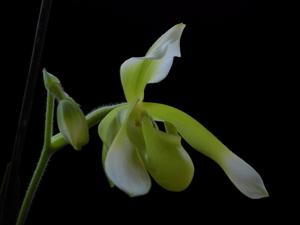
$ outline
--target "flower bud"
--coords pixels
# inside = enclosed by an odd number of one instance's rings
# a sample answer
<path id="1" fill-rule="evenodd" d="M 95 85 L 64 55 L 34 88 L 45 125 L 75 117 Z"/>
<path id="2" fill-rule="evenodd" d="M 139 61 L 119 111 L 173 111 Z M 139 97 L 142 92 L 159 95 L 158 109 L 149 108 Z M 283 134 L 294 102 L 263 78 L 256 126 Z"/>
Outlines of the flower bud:
<path id="1" fill-rule="evenodd" d="M 64 98 L 65 98 L 65 94 L 62 87 L 60 82 L 58 78 L 55 76 L 47 72 L 46 69 L 43 69 L 43 75 L 45 88 L 56 98 L 60 100 Z"/>
<path id="2" fill-rule="evenodd" d="M 69 99 L 64 99 L 60 101 L 59 100 L 57 111 L 57 118 L 58 126 L 60 131 L 63 135 L 66 141 L 72 145 L 75 150 L 80 150 L 83 146 L 89 142 L 89 138 L 88 127 L 85 117 L 78 104 L 74 102 Z"/>

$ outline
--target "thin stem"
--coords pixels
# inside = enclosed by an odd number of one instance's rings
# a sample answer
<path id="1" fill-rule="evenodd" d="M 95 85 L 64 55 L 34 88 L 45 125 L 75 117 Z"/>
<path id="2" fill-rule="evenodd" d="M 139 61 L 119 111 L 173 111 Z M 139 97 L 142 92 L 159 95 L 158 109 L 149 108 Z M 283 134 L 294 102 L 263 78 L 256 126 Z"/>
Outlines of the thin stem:
<path id="1" fill-rule="evenodd" d="M 25 195 L 18 217 L 16 225 L 23 225 L 25 222 L 34 197 L 42 177 L 46 168 L 46 167 L 51 155 L 43 148 L 41 156 L 38 162 L 38 164 L 35 170 Z"/>
<path id="2" fill-rule="evenodd" d="M 38 163 L 31 180 L 29 186 L 27 190 L 21 207 L 16 224 L 19 225 L 23 225 L 25 222 L 34 197 L 49 160 L 51 156 L 50 150 L 53 122 L 54 100 L 53 96 L 48 92 L 47 95 L 46 117 L 45 122 L 45 126 L 44 145 Z"/>
<path id="3" fill-rule="evenodd" d="M 98 124 L 103 118 L 105 116 L 112 110 L 117 107 L 124 105 L 125 105 L 125 103 L 121 103 L 119 104 L 111 105 L 107 106 L 103 106 L 96 109 L 92 111 L 86 115 L 86 119 L 88 124 L 89 129 L 90 128 Z"/>
<path id="4" fill-rule="evenodd" d="M 51 146 L 51 139 L 53 132 L 53 121 L 54 103 L 54 99 L 53 95 L 48 92 L 47 95 L 47 105 L 46 112 L 45 125 L 44 142 L 44 149 L 47 149 L 44 151 L 49 151 Z"/>

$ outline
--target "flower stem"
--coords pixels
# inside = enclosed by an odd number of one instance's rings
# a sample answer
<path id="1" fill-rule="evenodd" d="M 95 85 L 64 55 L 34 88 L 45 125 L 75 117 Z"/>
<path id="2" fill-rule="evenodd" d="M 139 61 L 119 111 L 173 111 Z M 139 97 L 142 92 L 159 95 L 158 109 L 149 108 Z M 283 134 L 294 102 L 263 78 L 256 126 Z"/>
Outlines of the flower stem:
<path id="1" fill-rule="evenodd" d="M 25 195 L 21 208 L 18 216 L 16 225 L 22 225 L 24 224 L 30 208 L 34 197 L 46 168 L 48 162 L 52 155 L 57 151 L 67 145 L 67 143 L 63 137 L 63 136 L 60 132 L 52 137 L 53 123 L 54 98 L 48 91 L 47 97 L 46 118 L 45 122 L 45 126 L 44 145 L 36 168 L 32 177 L 28 188 Z M 86 119 L 89 127 L 90 128 L 98 124 L 110 111 L 116 107 L 117 107 L 123 104 L 114 105 L 102 107 L 95 110 L 86 115 Z"/>
<path id="2" fill-rule="evenodd" d="M 24 224 L 30 208 L 33 199 L 42 177 L 46 168 L 48 162 L 51 156 L 50 149 L 51 145 L 51 141 L 53 122 L 54 101 L 54 97 L 48 92 L 47 93 L 47 98 L 46 115 L 45 124 L 44 145 L 38 163 L 31 180 L 28 188 L 25 195 L 17 220 L 17 225 L 22 225 Z"/>
<path id="3" fill-rule="evenodd" d="M 16 225 L 23 225 L 25 222 L 34 197 L 42 177 L 46 168 L 48 162 L 51 156 L 46 149 L 47 148 L 43 148 L 41 156 L 38 162 L 38 164 L 35 170 L 25 195 L 18 217 Z"/>

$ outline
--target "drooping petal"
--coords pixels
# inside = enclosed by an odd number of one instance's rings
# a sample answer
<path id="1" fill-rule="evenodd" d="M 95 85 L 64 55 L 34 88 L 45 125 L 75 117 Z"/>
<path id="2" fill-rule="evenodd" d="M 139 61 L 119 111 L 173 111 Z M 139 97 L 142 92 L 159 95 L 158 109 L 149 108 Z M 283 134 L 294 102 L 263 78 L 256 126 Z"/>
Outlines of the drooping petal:
<path id="1" fill-rule="evenodd" d="M 151 180 L 144 166 L 142 161 L 136 151 L 134 147 L 128 139 L 125 126 L 122 126 L 110 147 L 107 153 L 105 161 L 105 170 L 106 174 L 111 181 L 120 189 L 125 192 L 132 197 L 147 194 L 151 187 Z"/>
<path id="2" fill-rule="evenodd" d="M 218 139 L 203 126 L 189 115 L 173 107 L 162 104 L 154 103 L 148 103 L 144 102 L 143 105 L 145 109 L 155 120 L 162 121 L 166 121 L 174 125 L 183 138 L 194 148 L 200 151 L 205 155 L 215 160 L 218 157 L 221 150 L 220 149 L 226 148 Z"/>
<path id="3" fill-rule="evenodd" d="M 151 116 L 157 120 L 167 121 L 173 124 L 184 139 L 194 148 L 215 161 L 219 164 L 236 187 L 244 194 L 250 198 L 260 198 L 268 196 L 267 191 L 259 174 L 249 165 L 235 155 L 211 133 L 203 126 L 189 115 L 173 107 L 161 104 L 151 103 L 144 103 L 144 107 Z"/>
<path id="4" fill-rule="evenodd" d="M 125 61 L 121 66 L 120 72 L 121 76 L 121 80 L 123 88 L 126 98 L 128 102 L 135 99 L 143 99 L 144 91 L 145 87 L 147 83 L 155 83 L 160 81 L 164 79 L 168 74 L 173 62 L 173 57 L 180 57 L 180 38 L 182 33 L 185 26 L 184 24 L 177 24 L 169 30 L 156 41 L 148 51 L 145 57 L 133 57 Z"/>
<path id="5" fill-rule="evenodd" d="M 166 189 L 170 191 L 181 191 L 187 188 L 191 182 L 193 177 L 194 171 L 194 167 L 191 159 L 187 153 L 183 148 L 180 143 L 181 139 L 178 135 L 169 134 L 161 131 L 155 128 L 151 120 L 146 115 L 142 121 L 142 129 L 143 131 L 147 156 L 145 162 L 147 168 L 151 175 L 157 183 Z"/>

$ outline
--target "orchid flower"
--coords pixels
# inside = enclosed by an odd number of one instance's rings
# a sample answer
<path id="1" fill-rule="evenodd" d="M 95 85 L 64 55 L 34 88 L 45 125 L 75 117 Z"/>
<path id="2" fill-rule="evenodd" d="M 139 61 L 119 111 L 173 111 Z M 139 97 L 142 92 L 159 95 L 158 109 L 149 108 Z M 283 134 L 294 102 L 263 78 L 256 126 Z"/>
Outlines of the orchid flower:
<path id="1" fill-rule="evenodd" d="M 143 102 L 145 86 L 149 83 L 157 83 L 163 80 L 168 74 L 172 65 L 174 57 L 180 57 L 180 39 L 185 26 L 181 22 L 170 29 L 153 44 L 144 57 L 133 57 L 125 61 L 121 66 L 120 72 L 122 85 L 127 102 L 113 109 L 99 124 L 98 133 L 103 142 L 102 159 L 105 172 L 110 182 L 130 196 L 140 196 L 148 193 L 151 187 L 151 178 L 166 190 L 173 191 L 181 191 L 187 188 L 192 180 L 194 172 L 193 162 L 181 143 L 181 137 L 195 149 L 216 162 L 222 169 L 236 187 L 246 196 L 255 199 L 267 197 L 268 193 L 259 174 L 248 164 L 231 151 L 203 126 L 189 115 L 178 109 L 164 104 Z M 161 131 L 156 122 L 164 122 L 165 129 Z"/>

